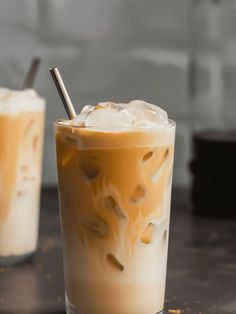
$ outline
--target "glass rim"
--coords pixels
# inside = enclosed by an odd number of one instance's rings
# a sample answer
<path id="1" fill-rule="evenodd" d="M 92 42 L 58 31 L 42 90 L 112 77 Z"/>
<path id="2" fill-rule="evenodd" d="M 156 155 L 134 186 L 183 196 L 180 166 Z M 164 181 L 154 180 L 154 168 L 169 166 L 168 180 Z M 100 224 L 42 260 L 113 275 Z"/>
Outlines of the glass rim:
<path id="1" fill-rule="evenodd" d="M 71 120 L 67 119 L 58 119 L 53 122 L 54 127 L 57 126 L 71 128 L 80 129 L 84 129 L 102 131 L 112 131 L 114 130 L 123 132 L 128 131 L 155 131 L 168 129 L 172 128 L 176 126 L 176 121 L 175 121 L 172 119 L 168 119 L 168 124 L 167 124 L 163 126 L 155 127 L 128 127 L 124 128 L 116 127 L 110 127 L 106 129 L 104 126 L 87 126 L 68 124 L 64 122 L 67 122 Z"/>

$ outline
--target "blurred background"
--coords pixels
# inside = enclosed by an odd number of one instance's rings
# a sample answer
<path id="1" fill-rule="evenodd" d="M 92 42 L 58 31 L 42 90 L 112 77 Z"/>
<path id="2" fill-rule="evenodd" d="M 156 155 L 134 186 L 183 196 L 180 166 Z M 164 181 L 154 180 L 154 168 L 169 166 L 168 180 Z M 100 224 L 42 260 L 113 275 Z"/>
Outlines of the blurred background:
<path id="1" fill-rule="evenodd" d="M 43 185 L 54 185 L 56 181 L 56 174 L 52 122 L 56 119 L 65 117 L 65 113 L 49 72 L 48 68 L 57 65 L 62 74 L 77 110 L 86 104 L 108 100 L 121 101 L 125 102 L 134 99 L 142 99 L 161 106 L 166 110 L 171 118 L 176 120 L 178 125 L 177 133 L 174 181 L 175 185 L 187 185 L 189 181 L 186 165 L 189 159 L 189 130 L 188 126 L 187 75 L 188 62 L 187 51 L 187 13 L 189 4 L 189 0 L 150 0 L 148 2 L 141 0 L 49 0 L 0 0 L 0 85 L 16 89 L 21 87 L 32 57 L 37 55 L 43 59 L 35 84 L 35 88 L 41 95 L 47 99 L 47 108 L 43 171 Z"/>
<path id="2" fill-rule="evenodd" d="M 125 102 L 134 99 L 142 99 L 161 106 L 168 112 L 169 117 L 177 121 L 176 150 L 174 172 L 174 186 L 188 187 L 190 180 L 188 166 L 191 156 L 191 134 L 195 131 L 207 126 L 221 128 L 226 126 L 234 127 L 236 123 L 236 95 L 235 91 L 236 71 L 236 37 L 234 33 L 236 25 L 236 0 L 148 0 L 27 0 L 0 0 L 0 85 L 16 89 L 21 87 L 32 57 L 37 55 L 43 59 L 35 85 L 36 90 L 47 99 L 47 107 L 43 172 L 43 184 L 47 185 L 56 185 L 56 174 L 52 122 L 56 119 L 65 117 L 64 110 L 48 70 L 52 66 L 58 66 L 62 74 L 78 113 L 85 104 L 108 100 Z"/>

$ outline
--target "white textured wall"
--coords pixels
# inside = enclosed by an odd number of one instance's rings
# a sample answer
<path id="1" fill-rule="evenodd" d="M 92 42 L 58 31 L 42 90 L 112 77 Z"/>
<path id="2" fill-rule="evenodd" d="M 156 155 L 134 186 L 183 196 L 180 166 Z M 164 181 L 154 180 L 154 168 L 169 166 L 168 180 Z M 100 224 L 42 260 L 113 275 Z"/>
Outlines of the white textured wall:
<path id="1" fill-rule="evenodd" d="M 21 87 L 27 67 L 32 56 L 36 55 L 43 58 L 43 63 L 35 87 L 47 100 L 47 114 L 43 174 L 44 183 L 51 184 L 56 182 L 52 120 L 66 116 L 48 71 L 48 67 L 56 65 L 60 68 L 78 112 L 84 104 L 105 100 L 124 101 L 134 99 L 143 99 L 150 102 L 162 105 L 168 112 L 170 117 L 177 121 L 176 153 L 174 179 L 175 184 L 187 184 L 188 180 L 187 163 L 189 159 L 189 133 L 187 123 L 187 66 L 188 62 L 186 49 L 187 45 L 187 14 L 188 0 L 63 0 L 0 0 L 0 85 L 16 88 Z"/>

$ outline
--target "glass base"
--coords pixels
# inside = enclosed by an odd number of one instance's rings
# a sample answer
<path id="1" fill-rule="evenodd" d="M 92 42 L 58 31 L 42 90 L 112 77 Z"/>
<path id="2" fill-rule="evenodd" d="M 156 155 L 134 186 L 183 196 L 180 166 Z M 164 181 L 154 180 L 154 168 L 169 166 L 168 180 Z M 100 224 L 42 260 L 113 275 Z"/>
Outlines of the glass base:
<path id="1" fill-rule="evenodd" d="M 87 314 L 77 309 L 71 304 L 66 296 L 65 295 L 66 303 L 66 313 L 69 314 Z M 149 313 L 152 314 L 164 314 L 164 310 L 161 311 L 157 313 Z"/>
<path id="2" fill-rule="evenodd" d="M 29 253 L 22 255 L 17 256 L 13 255 L 9 256 L 1 256 L 0 254 L 0 266 L 8 266 L 16 264 L 22 263 L 26 260 L 31 259 L 34 254 L 34 252 L 30 253 Z"/>

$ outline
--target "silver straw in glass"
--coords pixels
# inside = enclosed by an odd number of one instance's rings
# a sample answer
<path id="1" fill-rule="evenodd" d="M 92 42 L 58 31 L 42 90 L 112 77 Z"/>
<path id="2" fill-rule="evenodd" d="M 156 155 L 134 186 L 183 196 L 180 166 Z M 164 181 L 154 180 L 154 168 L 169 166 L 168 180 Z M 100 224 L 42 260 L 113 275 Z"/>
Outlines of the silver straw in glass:
<path id="1" fill-rule="evenodd" d="M 53 67 L 55 68 L 51 68 L 50 71 L 51 74 L 57 89 L 62 101 L 69 118 L 70 119 L 72 119 L 76 117 L 76 113 L 73 105 L 70 98 L 63 81 L 61 76 L 57 67 Z"/>

